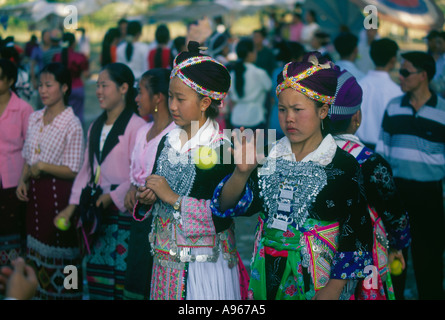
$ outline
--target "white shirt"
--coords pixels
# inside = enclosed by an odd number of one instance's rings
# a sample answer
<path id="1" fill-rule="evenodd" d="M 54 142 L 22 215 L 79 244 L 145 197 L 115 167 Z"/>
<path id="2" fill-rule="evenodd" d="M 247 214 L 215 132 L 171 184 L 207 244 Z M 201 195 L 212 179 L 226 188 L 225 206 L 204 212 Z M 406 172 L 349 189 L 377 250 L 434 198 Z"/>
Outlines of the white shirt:
<path id="1" fill-rule="evenodd" d="M 132 56 L 130 61 L 127 61 L 126 54 L 127 43 L 125 42 L 120 44 L 117 48 L 117 62 L 125 64 L 132 70 L 136 80 L 140 79 L 143 73 L 148 70 L 148 57 L 149 47 L 147 44 L 140 42 L 133 42 L 133 51 Z"/>
<path id="2" fill-rule="evenodd" d="M 358 51 L 358 56 L 355 62 L 355 63 L 360 70 L 366 74 L 370 71 L 375 69 L 375 65 L 370 55 L 370 44 L 368 44 L 367 30 L 363 29 L 359 34 Z M 380 39 L 380 35 L 376 33 L 374 40 L 376 40 Z"/>
<path id="3" fill-rule="evenodd" d="M 335 65 L 339 66 L 342 71 L 345 70 L 349 71 L 356 79 L 358 81 L 364 78 L 365 74 L 357 68 L 357 67 L 353 62 L 345 60 L 340 60 L 336 62 Z"/>
<path id="4" fill-rule="evenodd" d="M 363 91 L 363 96 L 361 108 L 362 116 L 362 122 L 356 134 L 363 142 L 370 143 L 375 145 L 377 143 L 383 117 L 387 104 L 394 98 L 403 95 L 403 93 L 399 85 L 395 83 L 387 72 L 381 71 L 371 70 L 359 83 Z"/>
<path id="5" fill-rule="evenodd" d="M 323 166 L 325 166 L 331 163 L 336 153 L 337 147 L 336 142 L 331 134 L 327 134 L 318 147 L 313 151 L 304 157 L 300 162 L 308 162 L 310 161 L 315 162 Z M 276 159 L 281 158 L 288 161 L 296 161 L 295 155 L 292 151 L 290 140 L 285 136 L 279 140 L 274 144 L 268 157 L 270 159 Z"/>
<path id="6" fill-rule="evenodd" d="M 302 30 L 301 37 L 301 41 L 304 43 L 309 43 L 312 39 L 315 33 L 319 28 L 319 26 L 317 23 L 313 22 L 312 23 L 305 25 L 304 26 Z"/>
<path id="7" fill-rule="evenodd" d="M 100 140 L 100 144 L 99 149 L 102 154 L 102 152 L 103 148 L 107 137 L 111 130 L 113 126 L 113 124 L 108 125 L 104 124 L 104 125 L 101 132 Z"/>
<path id="8" fill-rule="evenodd" d="M 190 140 L 187 140 L 185 144 L 181 146 L 181 136 L 186 139 L 187 133 L 179 126 L 174 127 L 167 135 L 167 139 L 173 150 L 178 152 L 181 154 L 185 154 L 201 146 L 212 146 L 220 137 L 219 131 L 219 127 L 218 123 L 214 120 L 208 118 L 206 122 L 199 128 L 198 120 L 191 123 L 191 132 L 192 136 Z"/>
<path id="9" fill-rule="evenodd" d="M 244 96 L 240 98 L 237 93 L 235 88 L 236 81 L 234 71 L 231 72 L 232 84 L 229 91 L 229 97 L 234 102 L 235 106 L 232 111 L 231 116 L 231 121 L 232 125 L 239 127 L 243 126 L 248 127 L 253 127 L 258 125 L 265 121 L 265 100 L 268 93 L 272 87 L 272 82 L 269 76 L 265 70 L 258 67 L 251 63 L 244 63 L 246 69 L 244 73 Z"/>

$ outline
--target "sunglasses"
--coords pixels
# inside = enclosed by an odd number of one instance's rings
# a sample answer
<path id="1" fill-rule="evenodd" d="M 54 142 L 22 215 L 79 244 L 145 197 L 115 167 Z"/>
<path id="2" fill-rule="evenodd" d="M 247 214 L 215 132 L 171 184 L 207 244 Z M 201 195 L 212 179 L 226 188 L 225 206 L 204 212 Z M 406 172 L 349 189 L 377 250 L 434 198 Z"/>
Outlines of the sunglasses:
<path id="1" fill-rule="evenodd" d="M 400 69 L 399 72 L 400 75 L 405 78 L 409 77 L 411 74 L 420 73 L 421 71 L 410 72 L 409 70 L 405 69 Z"/>

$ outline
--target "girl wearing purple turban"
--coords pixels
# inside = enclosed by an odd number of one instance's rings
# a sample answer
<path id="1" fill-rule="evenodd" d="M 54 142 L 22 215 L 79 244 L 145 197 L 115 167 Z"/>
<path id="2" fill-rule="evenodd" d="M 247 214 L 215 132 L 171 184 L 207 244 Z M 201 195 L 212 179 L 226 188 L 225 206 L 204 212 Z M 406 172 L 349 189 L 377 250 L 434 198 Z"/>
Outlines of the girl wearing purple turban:
<path id="1" fill-rule="evenodd" d="M 368 204 L 368 211 L 371 217 L 374 231 L 373 254 L 374 264 L 379 270 L 378 288 L 358 284 L 357 299 L 375 300 L 394 299 L 394 291 L 388 267 L 394 259 L 399 259 L 404 270 L 405 263 L 402 253 L 402 249 L 407 249 L 410 243 L 410 238 L 408 218 L 400 199 L 393 179 L 391 167 L 382 156 L 368 148 L 354 135 L 361 123 L 361 113 L 360 108 L 362 100 L 362 90 L 354 77 L 345 70 L 338 73 L 338 83 L 336 95 L 329 111 L 329 126 L 338 146 L 354 156 L 361 166 L 363 177 L 363 184 Z"/>
<path id="2" fill-rule="evenodd" d="M 276 91 L 279 101 L 279 122 L 286 136 L 273 144 L 267 157 L 261 161 L 258 155 L 252 164 L 242 160 L 241 147 L 249 147 L 254 139 L 234 140 L 235 171 L 221 182 L 215 192 L 212 204 L 213 214 L 224 217 L 253 214 L 260 212 L 252 262 L 249 289 L 250 299 L 274 299 L 295 300 L 318 299 L 351 299 L 358 280 L 366 277 L 365 268 L 372 263 L 371 251 L 372 245 L 371 224 L 360 189 L 360 169 L 356 160 L 346 152 L 338 148 L 324 123 L 336 92 L 337 75 L 330 62 L 322 58 L 317 51 L 306 55 L 301 62 L 293 62 L 286 65 L 279 76 Z"/>

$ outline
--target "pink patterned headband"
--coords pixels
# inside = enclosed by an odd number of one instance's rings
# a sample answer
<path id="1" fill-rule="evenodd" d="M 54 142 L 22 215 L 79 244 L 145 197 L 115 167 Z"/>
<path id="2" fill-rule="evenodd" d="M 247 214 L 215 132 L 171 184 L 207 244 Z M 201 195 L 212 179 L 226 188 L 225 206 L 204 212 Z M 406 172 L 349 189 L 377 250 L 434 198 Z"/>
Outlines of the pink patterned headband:
<path id="1" fill-rule="evenodd" d="M 179 64 L 177 64 L 175 59 L 172 71 L 170 75 L 170 80 L 177 75 L 181 81 L 194 90 L 202 95 L 207 96 L 215 100 L 223 100 L 226 96 L 228 92 L 221 92 L 210 90 L 201 86 L 192 80 L 188 78 L 183 74 L 182 69 L 186 68 L 192 65 L 198 64 L 203 62 L 208 61 L 219 64 L 225 68 L 225 66 L 209 56 L 198 56 L 190 58 L 185 60 Z"/>

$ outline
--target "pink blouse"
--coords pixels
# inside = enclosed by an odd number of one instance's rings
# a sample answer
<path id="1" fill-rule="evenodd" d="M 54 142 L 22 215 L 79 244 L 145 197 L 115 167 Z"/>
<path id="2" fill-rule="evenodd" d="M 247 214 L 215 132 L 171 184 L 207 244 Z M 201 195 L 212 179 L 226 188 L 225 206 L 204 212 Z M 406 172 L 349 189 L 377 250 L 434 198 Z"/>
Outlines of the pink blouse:
<path id="1" fill-rule="evenodd" d="M 28 127 L 28 122 L 30 114 L 35 110 L 25 101 L 20 98 L 13 92 L 11 92 L 11 97 L 7 106 L 0 118 L 0 186 L 4 189 L 16 187 L 20 178 L 24 163 L 24 159 L 21 153 L 25 140 Z"/>
<path id="2" fill-rule="evenodd" d="M 126 193 L 130 187 L 129 173 L 130 169 L 130 160 L 131 152 L 134 147 L 138 130 L 146 124 L 145 120 L 135 114 L 134 113 L 126 127 L 123 135 L 118 136 L 119 141 L 105 158 L 101 164 L 100 176 L 98 184 L 101 186 L 104 194 L 109 194 L 113 202 L 121 212 L 126 212 L 124 201 Z M 75 205 L 79 204 L 82 189 L 88 184 L 91 178 L 91 171 L 89 159 L 89 137 L 92 126 L 92 124 L 89 129 L 86 150 L 82 167 L 75 180 L 72 188 L 69 203 Z M 97 172 L 98 162 L 95 156 L 93 166 L 95 172 Z M 113 190 L 111 190 L 113 185 L 118 186 Z"/>
<path id="3" fill-rule="evenodd" d="M 176 127 L 176 123 L 172 122 L 159 134 L 148 142 L 146 140 L 146 135 L 153 126 L 153 122 L 148 122 L 145 126 L 141 127 L 137 133 L 135 146 L 134 147 L 131 158 L 130 175 L 130 180 L 133 185 L 138 186 L 143 186 L 145 183 L 145 179 L 151 174 L 157 151 L 158 145 L 162 137 Z"/>
<path id="4" fill-rule="evenodd" d="M 51 164 L 61 166 L 67 166 L 74 172 L 79 172 L 82 164 L 84 148 L 84 139 L 82 126 L 79 119 L 74 113 L 71 107 L 67 107 L 63 112 L 56 116 L 50 124 L 44 125 L 43 121 L 43 117 L 46 107 L 33 113 L 29 118 L 29 125 L 25 143 L 22 154 L 28 164 L 32 165 L 40 161 Z"/>

